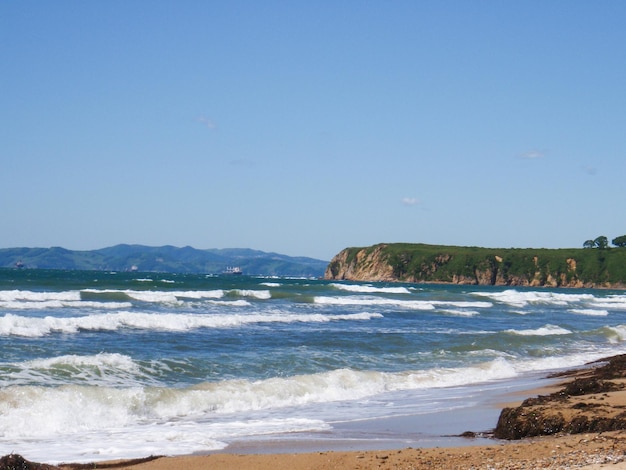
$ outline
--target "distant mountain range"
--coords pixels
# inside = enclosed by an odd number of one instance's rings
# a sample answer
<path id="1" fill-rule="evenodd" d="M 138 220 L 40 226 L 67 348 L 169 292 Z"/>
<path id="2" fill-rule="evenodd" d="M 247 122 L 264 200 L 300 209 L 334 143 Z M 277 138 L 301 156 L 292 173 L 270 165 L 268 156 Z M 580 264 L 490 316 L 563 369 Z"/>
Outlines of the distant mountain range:
<path id="1" fill-rule="evenodd" d="M 60 247 L 44 248 L 14 248 L 0 249 L 0 267 L 20 267 L 26 269 L 108 270 L 115 271 L 125 271 L 197 273 L 220 274 L 230 267 L 239 267 L 244 274 L 276 276 L 296 276 L 321 277 L 329 262 L 306 257 L 295 257 L 249 249 L 196 249 L 188 246 L 183 248 L 171 246 L 155 247 L 121 244 L 111 247 L 87 251 L 68 250 Z"/>

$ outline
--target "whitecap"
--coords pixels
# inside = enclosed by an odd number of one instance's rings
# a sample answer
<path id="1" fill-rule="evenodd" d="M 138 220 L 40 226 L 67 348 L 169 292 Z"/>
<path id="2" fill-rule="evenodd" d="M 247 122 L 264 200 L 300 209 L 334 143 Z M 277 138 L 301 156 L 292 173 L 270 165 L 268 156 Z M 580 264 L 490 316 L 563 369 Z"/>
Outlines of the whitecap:
<path id="1" fill-rule="evenodd" d="M 626 341 L 626 325 L 619 325 L 615 326 L 608 326 L 603 329 L 608 333 L 607 335 L 610 342 L 614 344 L 620 342 Z"/>
<path id="2" fill-rule="evenodd" d="M 540 304 L 565 306 L 571 303 L 577 303 L 583 301 L 591 301 L 596 298 L 591 294 L 561 293 L 551 292 L 523 291 L 519 291 L 512 289 L 499 292 L 473 292 L 472 295 L 478 296 L 487 297 L 495 301 L 519 308 L 525 307 L 529 304 Z"/>
<path id="3" fill-rule="evenodd" d="M 0 318 L 0 335 L 9 336 L 38 337 L 44 336 L 54 333 L 75 334 L 82 330 L 89 331 L 113 331 L 126 328 L 146 330 L 155 330 L 181 332 L 202 328 L 229 328 L 258 323 L 292 323 L 296 322 L 313 323 L 336 321 L 368 320 L 383 317 L 378 313 L 336 314 L 225 314 L 160 314 L 137 312 L 121 311 L 117 312 L 76 317 L 57 317 L 47 316 L 43 318 L 36 318 L 7 314 Z"/>
<path id="4" fill-rule="evenodd" d="M 596 298 L 592 301 L 590 306 L 604 309 L 617 310 L 626 310 L 626 296 L 622 295 L 612 295 L 600 298 Z"/>
<path id="5" fill-rule="evenodd" d="M 568 311 L 572 313 L 580 315 L 595 316 L 606 316 L 610 313 L 606 310 L 588 309 L 569 309 Z"/>
<path id="6" fill-rule="evenodd" d="M 314 303 L 322 305 L 345 305 L 368 306 L 393 306 L 417 310 L 434 310 L 433 302 L 416 300 L 401 300 L 377 297 L 353 296 L 340 296 L 336 297 L 324 296 L 314 296 Z"/>
<path id="7" fill-rule="evenodd" d="M 432 300 L 428 301 L 422 300 L 406 300 L 368 296 L 315 296 L 314 303 L 322 305 L 346 305 L 369 306 L 391 306 L 415 310 L 433 310 L 437 307 L 444 306 L 463 308 L 488 308 L 494 305 L 490 302 L 468 301 L 438 301 Z"/>
<path id="8" fill-rule="evenodd" d="M 443 313 L 455 316 L 468 317 L 472 317 L 480 314 L 480 312 L 475 310 L 470 310 L 450 309 L 444 309 L 440 311 Z"/>
<path id="9" fill-rule="evenodd" d="M 376 293 L 399 294 L 411 294 L 410 290 L 405 287 L 377 287 L 370 285 L 360 285 L 348 284 L 332 283 L 330 285 L 337 289 L 346 291 L 350 292 L 365 293 Z"/>
<path id="10" fill-rule="evenodd" d="M 558 326 L 548 324 L 542 327 L 535 329 L 529 329 L 519 330 L 511 329 L 504 331 L 507 333 L 523 336 L 540 336 L 561 335 L 565 335 L 572 334 L 572 331 L 566 329 Z"/>
<path id="11" fill-rule="evenodd" d="M 245 297 L 249 297 L 261 300 L 271 299 L 271 292 L 268 290 L 258 290 L 240 289 L 236 289 L 229 292 L 232 294 L 238 296 Z"/>
<path id="12" fill-rule="evenodd" d="M 220 289 L 205 291 L 173 291 L 131 290 L 100 289 L 84 289 L 82 292 L 99 295 L 121 294 L 131 299 L 149 303 L 166 303 L 173 304 L 180 303 L 181 299 L 214 299 L 224 297 L 224 291 Z"/>
<path id="13" fill-rule="evenodd" d="M 81 299 L 80 295 L 80 291 L 46 292 L 39 292 L 19 290 L 11 290 L 9 291 L 0 291 L 0 302 L 23 301 L 37 302 L 56 301 L 78 301 Z"/>

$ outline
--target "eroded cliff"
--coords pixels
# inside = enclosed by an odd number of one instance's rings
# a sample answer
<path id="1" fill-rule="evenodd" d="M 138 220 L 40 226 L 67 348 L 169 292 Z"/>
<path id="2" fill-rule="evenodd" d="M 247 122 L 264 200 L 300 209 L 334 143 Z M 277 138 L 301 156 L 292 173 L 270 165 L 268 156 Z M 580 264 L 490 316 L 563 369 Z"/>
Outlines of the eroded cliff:
<path id="1" fill-rule="evenodd" d="M 497 249 L 427 245 L 421 244 L 380 244 L 369 247 L 344 249 L 331 260 L 325 272 L 325 279 L 339 280 L 405 282 L 419 283 L 423 282 L 480 285 L 568 287 L 603 287 L 624 288 L 626 284 L 626 249 L 597 250 L 591 249 Z"/>
<path id="2" fill-rule="evenodd" d="M 360 249 L 356 252 L 352 249 L 346 249 L 342 251 L 331 260 L 325 272 L 325 279 L 342 279 L 364 281 L 395 281 L 399 279 L 394 275 L 393 269 L 384 253 L 384 249 L 386 245 L 380 245 L 370 249 Z"/>

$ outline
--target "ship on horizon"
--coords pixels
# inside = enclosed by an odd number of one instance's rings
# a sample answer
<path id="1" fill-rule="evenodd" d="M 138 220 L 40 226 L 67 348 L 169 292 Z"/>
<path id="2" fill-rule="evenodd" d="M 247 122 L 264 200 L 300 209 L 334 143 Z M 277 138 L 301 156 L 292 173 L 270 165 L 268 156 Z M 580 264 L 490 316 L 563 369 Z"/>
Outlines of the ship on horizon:
<path id="1" fill-rule="evenodd" d="M 243 273 L 240 267 L 239 266 L 236 266 L 232 267 L 227 267 L 223 274 L 232 275 L 242 275 Z"/>

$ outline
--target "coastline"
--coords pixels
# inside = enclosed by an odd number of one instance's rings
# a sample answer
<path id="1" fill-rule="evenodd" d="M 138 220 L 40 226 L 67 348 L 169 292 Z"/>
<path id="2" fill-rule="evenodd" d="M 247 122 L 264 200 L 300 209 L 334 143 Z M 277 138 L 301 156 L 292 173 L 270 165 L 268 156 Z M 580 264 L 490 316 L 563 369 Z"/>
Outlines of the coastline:
<path id="1" fill-rule="evenodd" d="M 583 288 L 623 290 L 626 286 L 624 279 L 625 274 L 620 268 L 605 272 L 606 276 L 591 275 L 589 270 L 580 270 L 582 265 L 598 266 L 597 272 L 604 272 L 600 266 L 595 252 L 587 248 L 552 249 L 530 248 L 495 248 L 434 245 L 419 243 L 379 243 L 371 246 L 345 248 L 332 258 L 324 274 L 324 279 L 340 281 L 379 282 L 439 283 L 444 284 L 481 286 L 549 288 Z M 601 254 L 614 260 L 613 266 L 623 266 L 626 259 L 626 251 L 602 249 Z"/>
<path id="2" fill-rule="evenodd" d="M 555 432 L 551 435 L 528 437 L 514 440 L 490 439 L 484 442 L 480 436 L 464 437 L 466 445 L 420 447 L 396 445 L 389 448 L 345 450 L 339 442 L 336 449 L 315 450 L 315 441 L 289 449 L 289 441 L 262 441 L 245 445 L 237 444 L 218 452 L 201 455 L 158 457 L 128 461 L 49 465 L 34 464 L 17 468 L 47 470 L 59 469 L 68 470 L 117 468 L 139 470 L 201 469 L 205 468 L 274 470 L 299 469 L 341 469 L 400 468 L 494 469 L 548 468 L 553 469 L 585 468 L 590 470 L 603 468 L 626 469 L 626 427 L 618 423 L 614 429 L 577 433 Z M 518 389 L 509 393 L 506 401 L 491 405 L 495 408 L 505 405 L 511 410 L 521 410 L 517 406 L 543 407 L 556 415 L 565 416 L 569 422 L 580 420 L 579 412 L 594 418 L 600 418 L 608 413 L 619 419 L 626 419 L 626 360 L 626 356 L 616 356 L 589 364 L 585 367 L 549 376 L 550 382 L 539 388 Z M 572 383 L 579 387 L 582 379 L 594 384 L 608 382 L 610 387 L 591 388 L 573 392 Z M 496 424 L 484 422 L 485 429 L 492 428 Z M 540 408 L 532 408 L 529 413 L 534 416 Z M 11 467 L 0 465 L 0 470 Z"/>
<path id="3" fill-rule="evenodd" d="M 624 453 L 626 446 L 626 433 L 619 432 L 543 437 L 515 443 L 497 443 L 487 446 L 441 448 L 407 448 L 383 451 L 335 451 L 307 453 L 251 454 L 236 454 L 220 453 L 198 456 L 160 457 L 126 461 L 116 461 L 93 464 L 62 464 L 58 467 L 28 462 L 18 468 L 25 470 L 75 470 L 98 469 L 143 470 L 177 470 L 183 468 L 190 470 L 200 470 L 208 468 L 216 468 L 226 470 L 295 470 L 406 469 L 489 470 L 499 469 L 516 470 L 546 468 L 553 470 L 583 469 L 588 470 L 610 469 L 617 470 L 626 469 L 626 459 Z M 11 468 L 0 465 L 0 469 Z"/>
<path id="4" fill-rule="evenodd" d="M 454 469 L 458 470 L 525 469 L 549 468 L 553 470 L 579 468 L 590 470 L 605 468 L 626 469 L 624 450 L 626 446 L 626 433 L 609 433 L 604 435 L 589 434 L 540 438 L 520 443 L 503 443 L 486 446 L 417 449 L 410 448 L 382 451 L 354 451 L 350 452 L 334 451 L 309 453 L 257 454 L 214 454 L 203 456 L 166 457 L 132 465 L 123 464 L 114 468 L 133 470 L 176 470 L 182 468 L 193 470 L 216 468 L 227 470 L 280 470 L 383 469 Z M 60 466 L 64 470 L 72 470 L 84 467 Z M 87 468 L 113 468 L 96 466 Z"/>

